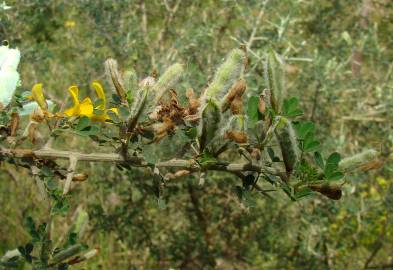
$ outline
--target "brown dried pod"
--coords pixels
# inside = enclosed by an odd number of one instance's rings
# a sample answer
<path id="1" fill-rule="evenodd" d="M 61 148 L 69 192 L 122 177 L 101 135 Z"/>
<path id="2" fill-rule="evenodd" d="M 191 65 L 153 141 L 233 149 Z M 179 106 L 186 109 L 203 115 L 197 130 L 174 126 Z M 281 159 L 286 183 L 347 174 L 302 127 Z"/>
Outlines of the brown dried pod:
<path id="1" fill-rule="evenodd" d="M 261 114 L 264 114 L 266 110 L 266 103 L 264 98 L 263 95 L 260 95 L 259 99 L 258 108 L 258 109 Z"/>
<path id="2" fill-rule="evenodd" d="M 16 132 L 18 128 L 19 124 L 20 118 L 18 113 L 12 113 L 11 115 L 10 132 L 10 136 L 14 137 L 16 136 Z"/>
<path id="3" fill-rule="evenodd" d="M 200 106 L 200 99 L 197 97 L 196 96 L 192 88 L 188 88 L 186 92 L 186 98 L 187 96 L 189 107 L 188 105 L 187 111 L 187 115 L 192 115 L 197 113 Z"/>
<path id="4" fill-rule="evenodd" d="M 190 171 L 188 170 L 180 170 L 174 173 L 168 173 L 164 176 L 165 180 L 172 180 L 177 178 L 183 176 L 190 174 Z"/>
<path id="5" fill-rule="evenodd" d="M 45 117 L 45 115 L 41 108 L 37 108 L 31 113 L 30 118 L 31 120 L 37 123 L 40 123 L 44 121 Z"/>
<path id="6" fill-rule="evenodd" d="M 244 93 L 246 89 L 246 82 L 244 79 L 240 79 L 234 84 L 226 96 L 225 96 L 223 101 L 221 105 L 221 111 L 224 112 L 229 109 L 230 106 L 236 97 L 240 96 L 241 97 Z"/>
<path id="7" fill-rule="evenodd" d="M 241 96 L 236 96 L 234 100 L 232 102 L 230 108 L 231 106 L 231 111 L 233 115 L 236 115 L 243 114 L 243 101 Z"/>
<path id="8" fill-rule="evenodd" d="M 172 132 L 175 127 L 175 123 L 169 118 L 168 117 L 164 117 L 163 120 L 163 122 L 153 124 L 152 129 L 153 127 L 154 137 L 154 141 L 158 141 L 160 140 L 170 133 Z"/>
<path id="9" fill-rule="evenodd" d="M 74 174 L 72 178 L 72 181 L 75 182 L 82 182 L 87 180 L 88 178 L 88 174 L 84 173 L 77 173 L 79 174 Z"/>
<path id="10" fill-rule="evenodd" d="M 318 192 L 327 197 L 334 200 L 339 200 L 342 196 L 342 194 L 341 185 L 340 185 L 333 183 L 328 183 L 324 184 L 312 184 L 308 185 L 309 188 L 314 191 Z"/>
<path id="11" fill-rule="evenodd" d="M 28 127 L 28 136 L 30 140 L 33 144 L 35 144 L 37 140 L 37 128 L 38 124 L 35 122 L 31 122 Z"/>
<path id="12" fill-rule="evenodd" d="M 246 143 L 247 141 L 247 137 L 246 133 L 245 133 L 241 131 L 227 131 L 225 134 L 225 138 L 233 141 L 237 143 Z"/>
<path id="13" fill-rule="evenodd" d="M 382 168 L 384 166 L 384 162 L 381 160 L 374 160 L 360 166 L 360 169 L 363 171 L 367 171 L 371 170 L 378 169 Z"/>
<path id="14" fill-rule="evenodd" d="M 252 148 L 250 152 L 252 158 L 256 160 L 260 160 L 261 156 L 261 152 L 260 149 L 256 148 Z"/>

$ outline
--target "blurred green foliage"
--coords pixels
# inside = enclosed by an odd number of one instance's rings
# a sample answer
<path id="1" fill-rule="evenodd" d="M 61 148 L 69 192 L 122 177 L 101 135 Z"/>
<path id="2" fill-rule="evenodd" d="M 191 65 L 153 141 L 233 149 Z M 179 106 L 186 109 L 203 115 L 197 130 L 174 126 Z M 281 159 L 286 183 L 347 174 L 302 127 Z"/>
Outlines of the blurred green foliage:
<path id="1" fill-rule="evenodd" d="M 103 62 L 110 57 L 117 59 L 122 67 L 134 67 L 141 79 L 154 72 L 162 73 L 164 68 L 176 62 L 185 64 L 187 84 L 182 85 L 183 90 L 190 87 L 200 92 L 213 75 L 215 68 L 230 49 L 246 44 L 249 58 L 247 74 L 248 96 L 258 93 L 265 87 L 262 59 L 269 46 L 285 56 L 290 96 L 299 96 L 305 109 L 304 120 L 315 120 L 320 128 L 318 134 L 322 139 L 330 138 L 322 148 L 327 154 L 337 150 L 345 157 L 372 146 L 384 153 L 392 153 L 393 93 L 393 3 L 387 0 L 247 1 L 243 0 L 160 1 L 66 0 L 19 0 L 6 2 L 12 8 L 0 11 L 0 38 L 8 40 L 23 52 L 20 67 L 22 86 L 19 91 L 30 90 L 34 83 L 42 82 L 49 97 L 61 101 L 67 96 L 66 89 L 72 84 L 77 84 L 85 94 L 90 94 L 89 84 L 94 80 L 105 81 Z M 233 189 L 237 180 L 228 175 L 209 173 L 205 185 L 199 187 L 197 177 L 183 177 L 168 183 L 164 195 L 166 205 L 157 202 L 151 175 L 143 170 L 122 171 L 108 165 L 86 163 L 82 169 L 89 173 L 89 180 L 74 191 L 71 205 L 84 207 L 89 214 L 90 222 L 86 239 L 90 246 L 101 248 L 99 257 L 85 263 L 84 269 L 370 269 L 391 269 L 393 264 L 393 203 L 392 164 L 386 161 L 382 168 L 348 177 L 343 198 L 337 202 L 316 196 L 294 203 L 279 194 L 273 199 L 247 194 L 241 204 Z M 0 176 L 0 224 L 0 254 L 30 238 L 21 225 L 26 216 L 44 213 L 27 171 L 3 164 Z M 152 146 L 146 157 L 162 159 L 179 151 L 179 137 L 165 138 L 158 147 Z M 70 217 L 57 217 L 65 225 L 54 228 L 54 233 L 63 234 Z M 66 144 L 76 150 L 81 145 L 70 139 Z M 87 145 L 87 151 L 96 145 Z"/>

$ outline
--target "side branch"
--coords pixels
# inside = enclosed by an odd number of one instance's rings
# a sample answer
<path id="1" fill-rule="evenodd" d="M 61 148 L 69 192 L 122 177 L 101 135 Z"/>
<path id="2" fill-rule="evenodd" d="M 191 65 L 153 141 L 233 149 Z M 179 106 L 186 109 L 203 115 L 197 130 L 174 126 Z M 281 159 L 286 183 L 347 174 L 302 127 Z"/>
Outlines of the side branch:
<path id="1" fill-rule="evenodd" d="M 70 160 L 71 157 L 79 161 L 96 162 L 103 162 L 124 163 L 136 167 L 147 167 L 168 168 L 185 169 L 193 172 L 198 171 L 211 170 L 233 172 L 246 172 L 246 171 L 262 173 L 263 172 L 276 175 L 280 175 L 281 173 L 270 167 L 262 167 L 258 165 L 249 163 L 232 163 L 219 161 L 203 165 L 199 164 L 193 159 L 186 160 L 178 159 L 174 159 L 153 164 L 145 161 L 142 157 L 130 156 L 126 159 L 119 154 L 97 153 L 93 153 L 89 154 L 77 152 L 48 149 L 35 150 L 25 149 L 8 149 L 4 148 L 0 150 L 0 157 L 27 158 L 25 157 L 50 160 L 53 159 L 65 159 Z"/>

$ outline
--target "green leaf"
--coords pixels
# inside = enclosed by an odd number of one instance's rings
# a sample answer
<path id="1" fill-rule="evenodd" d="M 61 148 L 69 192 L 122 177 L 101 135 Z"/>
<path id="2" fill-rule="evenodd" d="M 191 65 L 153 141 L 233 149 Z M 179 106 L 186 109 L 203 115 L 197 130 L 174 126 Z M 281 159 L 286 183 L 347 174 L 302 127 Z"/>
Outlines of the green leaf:
<path id="1" fill-rule="evenodd" d="M 297 98 L 293 97 L 288 99 L 287 98 L 284 102 L 283 107 L 283 116 L 290 117 L 294 117 L 302 115 L 303 113 L 302 109 L 299 108 L 299 101 Z"/>
<path id="2" fill-rule="evenodd" d="M 167 205 L 164 199 L 160 198 L 159 197 L 157 201 L 159 209 L 161 210 L 165 210 L 167 206 Z"/>
<path id="3" fill-rule="evenodd" d="M 46 182 L 46 186 L 49 191 L 53 191 L 57 189 L 58 187 L 58 183 L 55 179 L 51 177 L 52 178 L 49 178 Z"/>
<path id="4" fill-rule="evenodd" d="M 112 94 L 112 99 L 114 104 L 120 104 L 121 102 L 121 98 L 116 94 Z"/>
<path id="5" fill-rule="evenodd" d="M 93 108 L 96 108 L 104 104 L 104 100 L 102 99 L 99 99 L 95 100 L 93 104 Z"/>
<path id="6" fill-rule="evenodd" d="M 197 128 L 195 127 L 188 127 L 184 129 L 184 132 L 187 137 L 191 139 L 195 139 L 197 136 Z"/>
<path id="7" fill-rule="evenodd" d="M 315 131 L 315 124 L 311 122 L 299 122 L 294 125 L 294 126 L 298 136 L 297 136 L 300 140 L 304 140 L 307 134 L 308 134 Z"/>
<path id="8" fill-rule="evenodd" d="M 252 208 L 256 206 L 256 202 L 254 197 L 251 191 L 245 190 L 243 190 L 242 197 L 243 197 L 243 201 L 245 206 L 248 207 Z"/>
<path id="9" fill-rule="evenodd" d="M 335 172 L 327 176 L 326 179 L 330 181 L 336 181 L 341 179 L 345 176 L 344 175 L 343 173 L 339 171 L 335 171 Z"/>
<path id="10" fill-rule="evenodd" d="M 249 120 L 251 124 L 255 124 L 258 120 L 262 119 L 261 115 L 258 109 L 259 101 L 259 97 L 255 96 L 251 96 L 248 101 L 247 111 L 247 115 Z"/>
<path id="11" fill-rule="evenodd" d="M 82 116 L 79 120 L 79 121 L 76 127 L 75 128 L 80 131 L 86 128 L 90 125 L 90 119 L 86 116 Z"/>
<path id="12" fill-rule="evenodd" d="M 340 154 L 336 152 L 333 152 L 328 158 L 326 162 L 325 168 L 324 172 L 327 179 L 329 179 L 332 177 L 334 177 L 334 174 L 338 168 L 338 163 L 340 162 L 341 158 Z"/>
<path id="13" fill-rule="evenodd" d="M 320 146 L 320 142 L 318 141 L 307 141 L 306 143 L 305 141 L 303 148 L 304 152 L 311 152 L 315 150 Z"/>
<path id="14" fill-rule="evenodd" d="M 116 113 L 112 111 L 108 111 L 107 113 L 109 117 L 114 123 L 118 123 L 122 121 L 120 119 L 119 117 Z"/>
<path id="15" fill-rule="evenodd" d="M 304 188 L 299 189 L 301 190 L 296 190 L 295 197 L 297 199 L 299 199 L 307 196 L 313 193 L 314 192 L 310 189 L 306 187 Z"/>
<path id="16" fill-rule="evenodd" d="M 324 162 L 322 156 L 319 152 L 314 152 L 314 159 L 316 163 L 318 166 L 319 167 L 323 170 L 324 168 Z"/>

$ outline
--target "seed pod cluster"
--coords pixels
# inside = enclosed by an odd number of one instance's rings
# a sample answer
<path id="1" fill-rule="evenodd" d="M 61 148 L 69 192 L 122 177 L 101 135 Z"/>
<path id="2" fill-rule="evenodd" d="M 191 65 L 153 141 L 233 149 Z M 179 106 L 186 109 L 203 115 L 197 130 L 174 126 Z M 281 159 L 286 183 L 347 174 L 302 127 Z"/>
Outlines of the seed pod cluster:
<path id="1" fill-rule="evenodd" d="M 291 122 L 288 118 L 281 117 L 278 125 L 275 131 L 276 136 L 281 150 L 282 156 L 287 174 L 290 175 L 295 167 L 300 158 L 300 152 L 295 132 Z"/>

